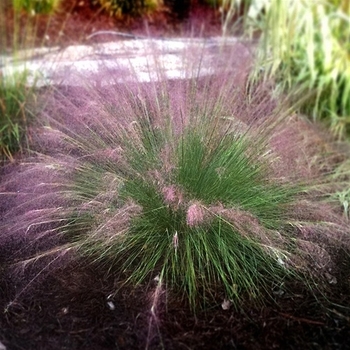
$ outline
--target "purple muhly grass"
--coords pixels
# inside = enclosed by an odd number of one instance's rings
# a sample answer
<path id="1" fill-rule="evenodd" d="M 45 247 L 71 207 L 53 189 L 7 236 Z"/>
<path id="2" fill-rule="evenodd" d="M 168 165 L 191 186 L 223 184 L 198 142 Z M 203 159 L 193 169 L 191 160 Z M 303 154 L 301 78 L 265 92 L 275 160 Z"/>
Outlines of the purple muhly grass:
<path id="1" fill-rule="evenodd" d="M 125 203 L 122 207 L 113 209 L 107 207 L 107 205 L 101 205 L 95 212 L 93 207 L 85 212 L 88 214 L 95 213 L 92 222 L 89 216 L 87 218 L 87 222 L 83 217 L 82 220 L 81 225 L 86 228 L 83 233 L 75 243 L 76 248 L 82 253 L 87 256 L 91 254 L 97 258 L 106 256 L 113 259 L 116 253 L 114 249 L 117 245 L 124 241 L 131 226 L 132 219 L 138 216 L 142 212 L 142 208 L 134 202 L 130 200 Z"/>
<path id="2" fill-rule="evenodd" d="M 326 204 L 319 204 L 322 209 L 313 207 L 305 201 L 297 202 L 294 214 L 300 218 L 305 217 L 305 222 L 292 222 L 298 232 L 299 237 L 294 240 L 296 246 L 291 254 L 289 247 L 289 240 L 276 230 L 266 229 L 260 222 L 258 218 L 249 212 L 236 208 L 226 208 L 221 204 L 214 206 L 208 207 L 208 211 L 214 215 L 221 217 L 233 226 L 236 232 L 245 237 L 254 241 L 269 255 L 276 259 L 281 265 L 290 266 L 296 266 L 300 269 L 311 271 L 318 269 L 318 271 L 328 269 L 332 264 L 331 258 L 323 247 L 324 243 L 333 244 L 340 241 L 344 236 L 339 228 L 344 227 L 341 222 L 341 218 L 337 217 Z M 318 220 L 326 220 L 333 222 L 331 230 L 328 225 L 317 225 Z M 315 222 L 314 226 L 310 220 Z"/>
<path id="3" fill-rule="evenodd" d="M 319 201 L 317 202 L 305 199 L 294 202 L 292 209 L 292 216 L 290 222 L 300 239 L 314 242 L 318 242 L 323 245 L 325 244 L 333 246 L 339 244 L 349 246 L 350 242 L 348 231 L 345 227 L 349 227 L 347 219 L 339 215 L 338 207 L 329 202 L 329 203 Z"/>
<path id="4" fill-rule="evenodd" d="M 125 160 L 123 156 L 123 149 L 119 146 L 115 146 L 117 147 L 107 147 L 103 149 L 99 149 L 90 153 L 82 158 L 83 160 L 95 163 L 103 161 L 104 162 L 110 162 L 115 164 L 119 166 L 125 166 Z"/>
<path id="5" fill-rule="evenodd" d="M 102 223 L 96 228 L 92 231 L 91 237 L 87 237 L 87 239 L 92 238 L 93 240 L 96 239 L 108 245 L 112 241 L 127 232 L 130 227 L 130 222 L 133 218 L 137 216 L 142 212 L 142 208 L 133 201 L 129 200 L 121 207 L 112 212 L 108 210 L 102 211 L 99 216 L 98 221 Z"/>
<path id="6" fill-rule="evenodd" d="M 161 150 L 160 155 L 160 156 L 162 163 L 162 164 L 165 174 L 170 174 L 171 172 L 175 167 L 175 163 L 176 162 L 172 161 L 173 151 L 170 144 L 168 144 Z"/>
<path id="7" fill-rule="evenodd" d="M 277 156 L 272 164 L 275 177 L 296 180 L 301 179 L 314 181 L 332 168 L 339 160 L 337 152 L 332 141 L 331 136 L 314 123 L 310 123 L 296 115 L 293 115 L 277 126 L 271 135 L 269 143 L 272 150 Z"/>
<path id="8" fill-rule="evenodd" d="M 81 202 L 79 206 L 76 208 L 79 214 L 84 213 L 88 213 L 96 215 L 102 214 L 102 217 L 107 213 L 111 212 L 111 208 L 113 207 L 113 201 L 117 198 L 119 194 L 118 190 L 120 185 L 120 180 L 116 174 L 109 172 L 105 172 L 102 177 L 99 184 L 94 183 L 86 187 L 92 186 L 94 188 L 98 186 L 98 190 L 95 191 L 95 196 Z M 72 196 L 76 196 L 76 193 L 72 191 Z"/>
<path id="9" fill-rule="evenodd" d="M 172 209 L 178 209 L 180 205 L 184 202 L 184 196 L 181 190 L 179 189 L 174 185 L 169 185 L 171 186 L 167 186 L 163 187 L 161 191 L 163 195 L 163 199 L 165 203 L 165 204 L 169 205 Z"/>
<path id="10" fill-rule="evenodd" d="M 201 203 L 196 201 L 189 206 L 187 210 L 186 217 L 186 222 L 189 227 L 195 227 L 200 225 L 204 223 L 205 219 L 206 219 L 205 210 Z"/>
<path id="11" fill-rule="evenodd" d="M 72 201 L 67 195 L 66 186 L 71 177 L 72 169 L 76 164 L 68 155 L 65 160 L 43 156 L 39 156 L 35 158 L 30 158 L 15 166 L 7 176 L 2 176 L 0 206 L 1 217 L 0 220 L 0 240 L 2 241 L 27 239 L 35 241 L 47 236 L 48 241 L 57 241 L 54 232 L 64 216 L 65 209 L 71 205 Z"/>
<path id="12" fill-rule="evenodd" d="M 120 184 L 120 180 L 116 174 L 110 172 L 106 172 L 102 178 L 101 181 L 103 183 L 103 187 L 101 186 L 99 190 L 94 199 L 94 200 L 99 202 L 106 207 L 108 207 L 111 202 L 117 198 L 119 194 L 118 191 Z"/>
<path id="13" fill-rule="evenodd" d="M 331 270 L 332 264 L 334 268 L 334 266 L 330 254 L 321 245 L 307 240 L 297 239 L 296 242 L 296 255 L 295 259 L 299 264 L 299 268 L 305 267 L 306 263 L 313 269 L 317 268 L 317 272 Z M 297 257 L 302 257 L 301 261 Z"/>
<path id="14" fill-rule="evenodd" d="M 221 204 L 207 208 L 211 213 L 217 216 L 221 217 L 233 226 L 240 235 L 249 239 L 252 239 L 267 247 L 270 246 L 278 248 L 279 247 L 283 248 L 285 241 L 280 234 L 276 231 L 271 230 L 267 229 L 260 223 L 258 218 L 252 214 L 247 211 L 242 210 L 237 208 L 226 208 Z"/>
<path id="15" fill-rule="evenodd" d="M 176 190 L 175 186 L 171 185 L 173 186 L 164 187 L 162 191 L 164 198 L 165 203 L 171 205 L 169 204 L 173 204 L 176 202 L 177 198 L 176 194 Z"/>
<path id="16" fill-rule="evenodd" d="M 256 232 L 260 231 L 262 228 L 257 218 L 250 213 L 237 208 L 226 208 L 221 204 L 214 207 L 210 207 L 209 210 L 213 213 L 223 218 L 234 225 L 240 231 L 245 232 L 250 230 Z"/>
<path id="17" fill-rule="evenodd" d="M 158 186 L 164 186 L 164 177 L 162 173 L 160 171 L 156 170 L 151 170 L 147 172 L 148 178 L 154 183 Z"/>

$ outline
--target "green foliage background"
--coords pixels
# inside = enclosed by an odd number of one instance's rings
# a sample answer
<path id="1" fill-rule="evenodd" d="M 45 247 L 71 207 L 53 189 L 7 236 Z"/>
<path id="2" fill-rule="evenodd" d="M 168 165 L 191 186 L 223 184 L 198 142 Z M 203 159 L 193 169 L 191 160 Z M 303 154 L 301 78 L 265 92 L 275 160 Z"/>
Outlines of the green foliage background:
<path id="1" fill-rule="evenodd" d="M 162 4 L 162 0 L 92 0 L 92 5 L 97 5 L 112 16 L 117 18 L 121 18 L 126 15 L 135 16 L 144 14 L 151 11 L 155 10 Z"/>

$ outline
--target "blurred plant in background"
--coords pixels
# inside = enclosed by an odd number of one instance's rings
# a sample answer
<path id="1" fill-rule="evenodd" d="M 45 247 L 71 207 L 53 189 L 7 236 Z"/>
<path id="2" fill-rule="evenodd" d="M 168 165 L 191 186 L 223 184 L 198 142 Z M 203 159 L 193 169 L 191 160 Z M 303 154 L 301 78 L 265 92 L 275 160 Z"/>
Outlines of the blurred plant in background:
<path id="1" fill-rule="evenodd" d="M 38 16 L 33 16 L 38 14 L 48 15 L 52 15 L 54 11 L 58 9 L 61 0 L 6 0 L 0 2 L 0 69 L 10 63 L 15 66 L 17 61 L 22 62 L 31 57 L 31 48 L 41 46 L 44 44 L 38 39 Z M 16 73 L 12 73 L 10 69 L 7 73 L 0 71 L 0 161 L 13 160 L 14 153 L 21 151 L 26 148 L 27 132 L 28 122 L 34 114 L 35 108 L 35 96 L 36 78 L 29 87 L 28 82 L 28 74 L 25 69 Z M 45 28 L 49 26 L 49 21 Z"/>
<path id="2" fill-rule="evenodd" d="M 261 32 L 260 45 L 258 52 L 258 70 L 255 74 L 255 79 L 261 77 L 261 69 L 266 79 L 274 77 L 279 91 L 290 93 L 293 98 L 294 102 L 298 103 L 302 110 L 314 119 L 323 119 L 330 127 L 332 132 L 339 138 L 349 136 L 350 126 L 350 2 L 345 0 L 306 1 L 302 0 L 253 0 L 249 1 L 235 0 L 221 1 L 230 5 L 229 9 L 226 15 L 226 27 L 233 15 L 239 8 L 244 7 L 244 25 L 246 33 L 250 36 L 257 31 Z"/>
<path id="3" fill-rule="evenodd" d="M 350 130 L 350 7 L 346 8 L 329 3 L 293 1 L 295 2 L 273 0 L 271 8 L 267 10 L 267 18 L 266 25 L 263 31 L 261 57 L 263 61 L 266 75 L 275 77 L 279 87 L 284 91 L 291 91 L 295 101 L 303 96 L 308 95 L 301 105 L 302 110 L 308 114 L 314 119 L 323 119 L 331 127 L 331 131 L 339 138 L 347 135 Z"/>
<path id="4" fill-rule="evenodd" d="M 21 151 L 26 138 L 26 130 L 28 119 L 31 114 L 30 110 L 28 107 L 34 96 L 32 88 L 26 87 L 27 76 L 26 72 L 21 73 L 6 77 L 0 76 L 0 161 L 4 161 L 6 159 L 13 160 L 13 153 Z"/>
<path id="5" fill-rule="evenodd" d="M 160 8 L 163 4 L 163 0 L 92 0 L 92 4 L 100 6 L 104 11 L 117 18 L 121 18 L 128 15 L 133 16 L 143 15 L 154 11 Z"/>
<path id="6" fill-rule="evenodd" d="M 338 140 L 342 139 L 346 141 L 343 145 L 343 160 L 336 170 L 332 175 L 332 182 L 337 185 L 337 190 L 330 190 L 329 195 L 338 200 L 345 218 L 349 218 L 350 190 L 349 186 L 350 170 L 349 156 L 350 126 L 350 0 L 222 0 L 216 2 L 221 5 L 223 20 L 223 35 L 227 34 L 232 27 L 232 23 L 238 14 L 242 14 L 241 21 L 246 36 L 251 39 L 258 37 L 257 57 L 255 67 L 251 75 L 251 81 L 253 85 L 260 80 L 269 81 L 274 80 L 277 94 L 287 94 L 293 107 L 305 114 L 314 121 L 319 119 L 328 126 L 331 132 Z"/>
<path id="7" fill-rule="evenodd" d="M 58 9 L 60 2 L 60 0 L 13 0 L 13 4 L 15 11 L 19 11 L 23 10 L 32 15 L 39 14 L 50 14 L 54 12 L 54 11 Z"/>

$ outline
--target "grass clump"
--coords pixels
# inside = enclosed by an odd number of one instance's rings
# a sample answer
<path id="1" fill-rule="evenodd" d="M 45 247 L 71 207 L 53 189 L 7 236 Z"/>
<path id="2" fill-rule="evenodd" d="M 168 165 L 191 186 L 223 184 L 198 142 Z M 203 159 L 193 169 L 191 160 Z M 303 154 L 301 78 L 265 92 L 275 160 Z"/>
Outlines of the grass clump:
<path id="1" fill-rule="evenodd" d="M 212 300 L 214 290 L 220 285 L 228 299 L 238 301 L 241 295 L 247 294 L 254 299 L 268 282 L 277 280 L 283 271 L 276 260 L 264 251 L 254 230 L 267 231 L 267 227 L 278 227 L 278 213 L 284 212 L 282 208 L 288 201 L 288 193 L 285 189 L 279 190 L 265 183 L 259 168 L 254 168 L 254 161 L 243 155 L 248 146 L 241 140 L 236 140 L 226 135 L 220 145 L 211 144 L 212 140 L 202 140 L 206 135 L 198 135 L 195 130 L 188 130 L 177 147 L 177 151 L 174 157 L 175 169 L 168 174 L 160 174 L 164 164 L 148 163 L 125 181 L 121 196 L 125 202 L 131 202 L 139 207 L 140 213 L 131 221 L 122 243 L 121 258 L 128 257 L 121 265 L 130 272 L 130 279 L 136 282 L 142 282 L 156 271 L 164 276 L 167 282 L 185 292 L 191 303 L 194 305 L 200 295 Z M 157 185 L 153 177 L 136 176 L 145 172 L 157 173 L 162 186 Z M 260 224 L 258 218 L 266 224 Z"/>
<path id="2" fill-rule="evenodd" d="M 113 127 L 104 125 L 102 135 L 93 130 L 88 138 L 72 134 L 68 137 L 79 150 L 82 163 L 75 173 L 75 182 L 68 187 L 75 205 L 69 211 L 69 223 L 62 229 L 83 256 L 91 256 L 124 278 L 126 283 L 141 284 L 159 276 L 170 289 L 186 298 L 192 307 L 226 298 L 238 307 L 243 301 L 260 302 L 271 292 L 272 285 L 280 285 L 286 277 L 296 273 L 287 248 L 293 244 L 293 237 L 281 230 L 286 223 L 297 190 L 295 186 L 269 179 L 271 162 L 265 143 L 257 134 L 254 139 L 238 132 L 230 121 L 221 117 L 225 111 L 219 99 L 201 105 L 193 101 L 187 111 L 176 115 L 171 106 L 175 102 L 167 89 L 159 85 L 152 94 L 149 87 L 127 93 L 125 99 L 118 97 L 119 108 L 115 106 L 111 117 L 111 107 L 105 103 Z M 194 80 L 187 89 L 188 100 L 197 100 L 196 84 Z"/>
<path id="3" fill-rule="evenodd" d="M 276 121 L 275 102 L 253 89 L 248 96 L 235 86 L 229 75 L 150 83 L 128 82 L 104 88 L 59 88 L 45 92 L 45 108 L 39 115 L 45 126 L 35 135 L 31 145 L 36 155 L 21 163 L 21 171 L 4 179 L 5 188 L 20 188 L 19 194 L 11 192 L 8 197 L 17 202 L 2 219 L 3 238 L 23 236 L 31 242 L 25 249 L 32 252 L 39 247 L 37 254 L 28 253 L 24 264 L 54 255 L 54 262 L 61 256 L 79 256 L 114 275 L 120 285 L 140 286 L 151 294 L 156 279 L 159 287 L 171 297 L 178 296 L 194 309 L 228 301 L 236 307 L 257 305 L 288 287 L 290 279 L 296 278 L 307 286 L 316 287 L 310 280 L 321 280 L 333 262 L 325 246 L 336 247 L 348 232 L 347 226 L 322 199 L 323 177 L 317 190 L 319 168 L 313 169 L 304 155 L 314 155 L 315 147 L 308 148 L 309 138 L 302 152 L 294 152 L 301 138 L 299 127 L 304 130 L 308 125 L 294 118 Z M 315 185 L 308 190 L 300 185 L 299 176 L 306 181 L 310 179 Z M 278 154 L 289 157 L 285 163 Z M 292 153 L 286 149 L 292 144 Z"/>

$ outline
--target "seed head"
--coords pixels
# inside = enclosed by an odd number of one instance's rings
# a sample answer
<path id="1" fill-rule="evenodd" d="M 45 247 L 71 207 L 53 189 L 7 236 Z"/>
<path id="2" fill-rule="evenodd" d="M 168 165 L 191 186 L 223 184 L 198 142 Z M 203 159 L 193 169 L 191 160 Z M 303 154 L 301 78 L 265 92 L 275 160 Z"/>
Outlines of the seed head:
<path id="1" fill-rule="evenodd" d="M 197 226 L 203 223 L 205 218 L 204 215 L 204 210 L 200 203 L 196 202 L 196 203 L 191 204 L 187 211 L 186 220 L 187 225 L 191 227 Z"/>

